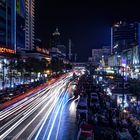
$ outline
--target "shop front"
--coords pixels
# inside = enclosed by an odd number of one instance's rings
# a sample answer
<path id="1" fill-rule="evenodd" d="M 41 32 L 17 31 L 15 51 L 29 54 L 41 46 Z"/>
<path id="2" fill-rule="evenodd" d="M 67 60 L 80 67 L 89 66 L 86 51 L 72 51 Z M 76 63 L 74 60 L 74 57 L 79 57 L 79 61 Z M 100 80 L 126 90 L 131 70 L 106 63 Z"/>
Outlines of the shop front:
<path id="1" fill-rule="evenodd" d="M 3 89 L 7 87 L 11 87 L 14 86 L 14 82 L 15 80 L 12 75 L 13 74 L 12 63 L 13 62 L 17 61 L 16 60 L 16 52 L 14 50 L 7 48 L 4 46 L 0 46 L 0 89 Z"/>

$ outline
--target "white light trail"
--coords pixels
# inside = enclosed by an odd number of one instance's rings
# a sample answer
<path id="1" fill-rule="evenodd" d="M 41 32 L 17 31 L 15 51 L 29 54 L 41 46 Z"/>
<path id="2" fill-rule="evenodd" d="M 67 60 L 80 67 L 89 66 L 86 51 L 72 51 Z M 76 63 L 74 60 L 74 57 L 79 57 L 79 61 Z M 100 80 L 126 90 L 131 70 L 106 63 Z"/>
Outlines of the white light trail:
<path id="1" fill-rule="evenodd" d="M 48 86 L 28 97 L 27 97 L 20 101 L 16 103 L 4 110 L 0 112 L 0 121 L 8 117 L 13 114 L 14 115 L 13 118 L 0 128 L 0 132 L 1 131 L 5 130 L 5 132 L 3 132 L 0 136 L 0 140 L 2 140 L 5 138 L 16 128 L 24 121 L 36 111 L 42 105 L 47 101 L 47 103 L 39 112 L 34 118 L 34 119 L 25 126 L 17 134 L 14 138 L 18 139 L 23 132 L 28 128 L 47 107 L 50 103 L 52 103 L 47 112 L 45 116 L 47 117 L 45 118 L 44 116 L 37 126 L 40 126 L 39 124 L 42 124 L 43 120 L 48 118 L 51 112 L 55 105 L 57 105 L 57 100 L 54 99 L 59 99 L 58 97 L 62 95 L 63 90 L 65 89 L 66 83 L 68 83 L 70 79 L 70 77 L 69 75 L 67 76 L 59 81 L 58 81 L 53 84 Z M 58 110 L 60 110 L 61 106 L 62 106 L 62 102 L 61 103 Z M 37 127 L 34 130 L 35 133 L 37 129 Z M 52 126 L 51 131 L 53 128 Z M 52 133 L 50 132 L 49 132 L 50 134 Z M 8 129 L 6 130 L 4 129 Z M 55 121 L 54 122 L 55 124 Z M 12 124 L 14 125 L 11 125 Z M 32 134 L 33 136 L 33 133 Z"/>
<path id="2" fill-rule="evenodd" d="M 59 139 L 58 138 L 60 127 L 61 123 L 62 113 L 64 109 L 64 108 L 68 102 L 74 99 L 74 96 L 72 97 L 66 102 L 61 110 L 60 115 L 59 121 L 57 129 L 57 134 L 56 132 L 55 140 Z"/>
<path id="3" fill-rule="evenodd" d="M 39 129 L 35 138 L 35 140 L 37 140 L 37 139 L 41 132 L 48 118 L 46 117 L 41 125 L 40 129 Z M 60 94 L 59 91 L 57 92 L 59 93 L 58 98 L 55 98 L 55 108 L 57 105 L 57 101 L 58 103 L 59 98 L 64 90 L 64 88 L 61 92 Z M 50 120 L 48 124 L 49 127 L 50 122 Z M 46 132 L 48 129 L 48 128 L 47 126 Z M 53 107 L 53 109 L 54 109 L 54 108 Z M 45 116 L 46 116 L 46 115 L 45 114 Z"/>

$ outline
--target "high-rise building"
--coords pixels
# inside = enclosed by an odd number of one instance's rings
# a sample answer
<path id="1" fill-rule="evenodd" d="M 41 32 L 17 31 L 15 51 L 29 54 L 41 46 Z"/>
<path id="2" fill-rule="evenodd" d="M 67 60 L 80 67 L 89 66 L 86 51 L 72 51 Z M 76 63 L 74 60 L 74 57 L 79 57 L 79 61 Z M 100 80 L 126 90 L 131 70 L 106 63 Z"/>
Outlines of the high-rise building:
<path id="1" fill-rule="evenodd" d="M 57 27 L 55 31 L 55 32 L 52 33 L 51 46 L 52 47 L 53 47 L 57 48 L 57 44 L 58 45 L 62 44 L 60 42 L 60 33 Z"/>
<path id="2" fill-rule="evenodd" d="M 25 48 L 28 50 L 32 50 L 34 47 L 34 35 L 35 37 L 34 33 L 35 35 L 34 28 L 34 17 L 35 13 L 34 8 L 35 8 L 35 4 L 34 0 L 25 0 L 26 10 L 25 26 Z"/>
<path id="3" fill-rule="evenodd" d="M 111 63 L 115 66 L 118 65 L 125 65 L 129 66 L 138 65 L 140 61 L 140 28 L 140 24 L 137 22 L 130 23 L 128 22 L 121 22 L 121 21 L 113 25 L 112 30 L 112 55 L 114 58 L 115 62 Z"/>
<path id="4" fill-rule="evenodd" d="M 15 0 L 7 1 L 9 0 L 1 0 L 0 3 L 0 43 L 1 47 L 7 48 L 11 49 L 16 50 L 16 24 L 15 25 L 16 17 L 16 11 L 15 11 L 16 9 L 15 4 L 16 6 Z"/>
<path id="5" fill-rule="evenodd" d="M 61 59 L 65 59 L 66 57 L 66 49 L 65 45 L 61 44 L 60 32 L 59 31 L 57 27 L 55 31 L 55 32 L 52 33 L 52 36 L 50 44 L 51 49 L 50 47 L 50 52 L 52 56 L 52 57 L 56 57 Z"/>
<path id="6" fill-rule="evenodd" d="M 124 50 L 126 50 L 135 46 L 138 45 L 139 41 L 138 43 L 139 39 L 138 41 L 138 34 L 139 30 L 138 32 L 139 24 L 136 22 L 132 23 L 124 22 L 121 21 L 113 25 L 112 30 L 112 53 L 114 54 L 118 54 Z"/>
<path id="7" fill-rule="evenodd" d="M 92 65 L 96 66 L 96 67 L 100 65 L 101 61 L 104 62 L 104 67 L 108 65 L 108 58 L 110 54 L 110 47 L 108 46 L 104 46 L 100 49 L 92 49 L 92 57 L 89 58 L 89 60 L 92 64 Z"/>
<path id="8" fill-rule="evenodd" d="M 18 48 L 25 48 L 25 0 L 1 0 L 0 3 L 0 45 L 3 45 L 4 48 L 8 48 L 17 51 Z"/>
<path id="9" fill-rule="evenodd" d="M 25 49 L 25 14 L 26 16 L 25 12 L 26 14 L 25 7 L 25 0 L 16 0 L 16 46 L 17 50 L 20 49 Z"/>

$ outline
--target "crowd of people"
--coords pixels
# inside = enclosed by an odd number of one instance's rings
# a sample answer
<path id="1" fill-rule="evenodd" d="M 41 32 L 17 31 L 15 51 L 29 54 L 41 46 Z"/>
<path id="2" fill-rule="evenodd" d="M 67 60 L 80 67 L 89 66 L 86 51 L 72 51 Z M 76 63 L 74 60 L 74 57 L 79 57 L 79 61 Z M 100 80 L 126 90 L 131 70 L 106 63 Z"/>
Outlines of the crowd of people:
<path id="1" fill-rule="evenodd" d="M 96 82 L 93 78 L 93 77 L 86 75 L 84 75 L 80 78 L 76 93 L 79 93 L 81 99 L 82 98 L 86 98 L 87 100 L 87 106 L 88 110 L 87 115 L 88 115 L 88 119 L 86 119 L 86 114 L 85 116 L 82 112 L 81 114 L 78 118 L 78 125 L 80 129 L 80 125 L 84 122 L 93 126 L 93 130 L 94 138 L 96 140 L 140 140 L 140 122 L 135 115 L 130 112 L 132 111 L 128 111 L 128 108 L 125 108 L 121 109 L 116 104 L 115 106 L 114 101 L 109 94 L 108 96 L 107 94 L 100 85 L 96 84 Z M 91 97 L 92 99 L 94 94 L 94 102 L 95 103 L 91 103 Z"/>

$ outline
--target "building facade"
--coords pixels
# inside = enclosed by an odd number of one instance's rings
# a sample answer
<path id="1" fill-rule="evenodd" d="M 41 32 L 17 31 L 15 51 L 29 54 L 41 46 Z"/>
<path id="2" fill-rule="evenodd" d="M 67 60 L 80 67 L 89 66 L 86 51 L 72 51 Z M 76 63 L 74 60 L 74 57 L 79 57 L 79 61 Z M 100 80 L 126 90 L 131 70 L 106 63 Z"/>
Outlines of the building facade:
<path id="1" fill-rule="evenodd" d="M 16 3 L 16 46 L 17 50 L 20 49 L 25 49 L 25 19 L 26 13 L 25 4 L 25 0 L 17 0 Z"/>
<path id="2" fill-rule="evenodd" d="M 17 56 L 16 58 L 16 53 L 20 53 L 21 57 L 22 55 L 21 49 L 22 50 L 32 50 L 32 49 L 34 46 L 34 0 L 1 0 L 0 3 L 0 89 L 6 87 L 13 85 L 14 85 L 16 78 L 12 78 L 12 80 L 8 80 L 13 76 L 9 76 L 15 72 L 15 70 L 11 70 L 10 65 L 13 63 L 11 62 L 16 62 Z M 10 81 L 11 83 L 8 82 Z"/>
<path id="3" fill-rule="evenodd" d="M 128 65 L 132 67 L 136 65 L 139 65 L 139 56 L 140 38 L 140 24 L 136 22 L 133 23 L 119 22 L 114 25 L 113 24 L 112 31 L 112 54 L 116 59 L 116 60 L 120 61 L 120 58 L 122 62 L 118 63 L 118 65 L 122 65 L 124 61 L 126 61 L 126 65 Z M 117 63 L 114 63 L 114 67 L 116 64 Z"/>
<path id="4" fill-rule="evenodd" d="M 34 26 L 34 21 L 35 11 L 34 7 L 35 9 L 35 4 L 34 0 L 25 0 L 26 9 L 25 24 L 25 49 L 30 50 L 32 50 L 34 47 L 34 39 L 35 35 Z"/>
<path id="5" fill-rule="evenodd" d="M 139 67 L 140 61 L 140 24 L 137 22 L 130 23 L 128 22 L 119 22 L 115 24 L 114 24 L 112 28 L 112 34 L 111 38 L 112 42 L 111 53 L 112 53 L 108 60 L 109 65 L 113 67 L 116 67 L 117 71 L 119 72 L 120 67 L 124 67 L 126 75 L 130 75 L 134 74 L 134 72 L 137 68 L 135 67 Z"/>
<path id="6" fill-rule="evenodd" d="M 0 45 L 1 45 L 6 48 L 16 50 L 16 33 L 15 28 L 16 30 L 16 25 L 14 21 L 16 21 L 16 7 L 15 7 L 16 5 L 15 0 L 7 1 L 9 0 L 1 0 L 0 3 Z"/>
<path id="7" fill-rule="evenodd" d="M 16 31 L 16 0 L 10 0 L 12 1 L 6 0 L 1 0 L 0 3 L 0 89 L 4 89 L 3 88 L 10 85 L 11 84 L 9 79 L 10 77 L 9 73 L 13 73 L 12 72 L 9 67 L 10 62 L 13 61 L 16 51 L 16 36 L 17 38 Z"/>
<path id="8" fill-rule="evenodd" d="M 4 45 L 2 46 L 9 49 L 14 49 L 12 50 L 17 51 L 18 48 L 25 48 L 25 11 L 25 0 L 1 0 L 0 3 L 0 45 Z"/>
<path id="9" fill-rule="evenodd" d="M 55 32 L 52 33 L 52 38 L 50 44 L 50 55 L 51 53 L 52 57 L 57 58 L 64 60 L 66 59 L 66 46 L 62 44 L 61 43 L 60 33 L 57 27 L 55 31 Z"/>
<path id="10" fill-rule="evenodd" d="M 129 23 L 120 21 L 120 22 L 117 23 L 113 25 L 112 32 L 112 42 L 113 40 L 112 45 L 113 45 L 112 48 L 112 53 L 115 54 L 120 54 L 118 53 L 122 52 L 122 50 L 126 50 L 130 49 L 135 46 L 138 45 L 139 41 L 138 43 L 138 32 L 139 24 L 137 23 Z"/>
<path id="11" fill-rule="evenodd" d="M 93 64 L 91 65 L 95 65 L 93 66 L 97 67 L 101 65 L 103 67 L 107 67 L 108 63 L 108 58 L 110 54 L 111 50 L 110 52 L 110 47 L 108 46 L 104 46 L 100 49 L 92 49 L 92 57 L 89 58 L 89 62 Z"/>

